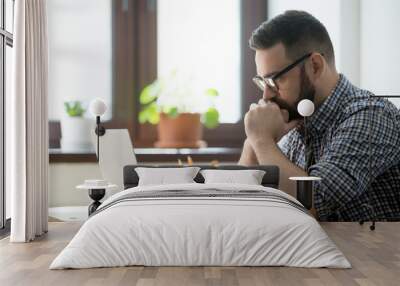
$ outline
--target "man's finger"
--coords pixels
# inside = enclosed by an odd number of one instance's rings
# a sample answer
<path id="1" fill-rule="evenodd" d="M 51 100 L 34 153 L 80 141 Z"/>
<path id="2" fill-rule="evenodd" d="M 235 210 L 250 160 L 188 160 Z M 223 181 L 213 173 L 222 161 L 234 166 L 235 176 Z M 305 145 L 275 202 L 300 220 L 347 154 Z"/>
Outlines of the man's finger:
<path id="1" fill-rule="evenodd" d="M 276 103 L 272 101 L 268 101 L 267 100 L 266 105 L 273 106 L 280 109 L 279 105 Z"/>
<path id="2" fill-rule="evenodd" d="M 249 108 L 249 110 L 251 110 L 257 107 L 258 105 L 256 103 L 252 103 Z"/>
<path id="3" fill-rule="evenodd" d="M 258 102 L 259 105 L 265 105 L 266 103 L 267 102 L 263 99 L 260 99 Z"/>
<path id="4" fill-rule="evenodd" d="M 289 112 L 285 109 L 281 109 L 281 111 L 284 121 L 287 122 L 289 121 Z"/>

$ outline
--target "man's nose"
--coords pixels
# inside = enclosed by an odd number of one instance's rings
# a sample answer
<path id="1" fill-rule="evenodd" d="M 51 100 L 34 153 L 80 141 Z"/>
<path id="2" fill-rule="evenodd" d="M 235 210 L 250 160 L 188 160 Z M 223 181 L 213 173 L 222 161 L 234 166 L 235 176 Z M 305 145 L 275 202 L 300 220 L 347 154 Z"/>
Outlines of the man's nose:
<path id="1" fill-rule="evenodd" d="M 265 101 L 269 101 L 273 98 L 277 96 L 276 92 L 272 90 L 271 89 L 270 87 L 266 86 L 263 93 L 263 98 Z"/>

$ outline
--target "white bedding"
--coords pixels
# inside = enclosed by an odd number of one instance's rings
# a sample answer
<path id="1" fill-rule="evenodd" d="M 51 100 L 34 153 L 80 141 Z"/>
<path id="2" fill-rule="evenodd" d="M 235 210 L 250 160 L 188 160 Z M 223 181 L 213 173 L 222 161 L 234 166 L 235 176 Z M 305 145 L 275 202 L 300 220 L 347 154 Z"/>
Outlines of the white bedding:
<path id="1" fill-rule="evenodd" d="M 72 240 L 50 265 L 50 269 L 103 267 L 135 265 L 156 266 L 192 266 L 196 265 L 233 266 L 281 266 L 351 268 L 350 264 L 342 253 L 330 239 L 314 218 L 291 205 L 254 198 L 167 198 L 160 198 L 126 201 L 104 207 L 117 199 L 133 192 L 173 190 L 203 190 L 209 188 L 231 191 L 248 190 L 261 190 L 284 196 L 296 202 L 293 198 L 278 190 L 255 185 L 205 184 L 193 184 L 135 187 L 116 194 L 105 201 L 100 207 L 105 209 L 87 220 Z"/>

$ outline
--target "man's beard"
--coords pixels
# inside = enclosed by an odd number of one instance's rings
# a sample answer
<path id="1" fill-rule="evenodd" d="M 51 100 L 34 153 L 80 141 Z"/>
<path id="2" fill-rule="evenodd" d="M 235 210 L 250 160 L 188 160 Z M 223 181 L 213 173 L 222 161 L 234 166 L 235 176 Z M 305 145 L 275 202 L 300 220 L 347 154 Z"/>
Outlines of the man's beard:
<path id="1" fill-rule="evenodd" d="M 315 94 L 315 89 L 314 87 L 307 76 L 303 65 L 301 68 L 300 79 L 301 77 L 300 90 L 298 98 L 299 99 L 295 102 L 294 106 L 289 105 L 286 101 L 283 100 L 278 96 L 272 98 L 271 101 L 275 102 L 281 109 L 285 109 L 288 111 L 289 115 L 289 121 L 290 121 L 303 118 L 298 112 L 297 110 L 297 106 L 300 101 L 304 99 L 308 99 L 314 102 Z"/>

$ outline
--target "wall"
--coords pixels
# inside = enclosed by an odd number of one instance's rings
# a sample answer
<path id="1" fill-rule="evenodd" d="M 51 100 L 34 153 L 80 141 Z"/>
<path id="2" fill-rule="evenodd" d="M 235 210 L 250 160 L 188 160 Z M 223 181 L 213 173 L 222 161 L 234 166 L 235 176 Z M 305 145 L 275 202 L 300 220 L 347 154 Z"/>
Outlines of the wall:
<path id="1" fill-rule="evenodd" d="M 399 29 L 400 25 L 400 1 L 394 0 L 383 0 L 379 1 L 373 0 L 362 0 L 361 5 L 361 86 L 380 95 L 400 95 L 400 35 Z M 400 100 L 394 100 L 396 104 L 400 107 Z"/>
<path id="2" fill-rule="evenodd" d="M 399 65 L 400 61 L 400 39 L 398 29 L 400 25 L 400 1 L 394 0 L 332 0 L 328 1 L 312 0 L 269 0 L 269 18 L 290 9 L 296 9 L 308 11 L 319 19 L 326 27 L 333 43 L 336 56 L 336 64 L 338 71 L 346 75 L 354 85 L 367 89 L 379 95 L 400 95 Z M 400 108 L 400 100 L 393 100 Z"/>
<path id="3" fill-rule="evenodd" d="M 360 24 L 360 0 L 341 0 L 340 2 L 339 15 L 337 19 L 340 27 L 340 41 L 339 39 L 340 53 L 338 58 L 340 70 L 351 82 L 357 86 L 361 86 L 360 73 L 361 68 L 360 63 L 361 62 L 360 55 L 360 33 L 361 29 Z"/>
<path id="4" fill-rule="evenodd" d="M 102 177 L 97 163 L 51 163 L 49 170 L 49 207 L 70 206 L 77 206 L 88 205 L 92 202 L 88 196 L 88 192 L 84 190 L 79 190 L 75 188 L 78 185 L 83 183 L 85 179 L 98 179 Z"/>

